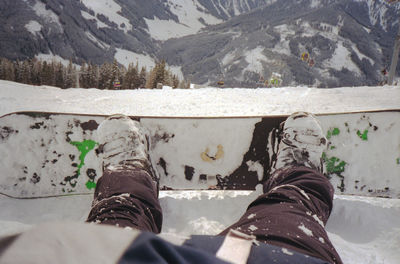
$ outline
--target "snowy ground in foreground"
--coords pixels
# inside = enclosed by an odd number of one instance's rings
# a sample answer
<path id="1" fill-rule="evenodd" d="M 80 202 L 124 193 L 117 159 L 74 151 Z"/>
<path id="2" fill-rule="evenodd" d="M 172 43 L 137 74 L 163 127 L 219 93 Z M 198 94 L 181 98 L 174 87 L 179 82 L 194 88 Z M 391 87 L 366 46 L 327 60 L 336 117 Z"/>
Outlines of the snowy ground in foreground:
<path id="1" fill-rule="evenodd" d="M 335 196 L 333 212 L 327 226 L 329 236 L 345 263 L 362 264 L 398 264 L 400 259 L 400 199 L 369 198 L 354 196 Z M 171 233 L 178 236 L 188 236 L 192 234 L 217 234 L 240 217 L 249 203 L 255 198 L 256 194 L 250 194 L 233 192 L 205 191 L 201 192 L 161 192 L 161 202 L 164 213 L 164 220 L 163 233 Z M 77 196 L 28 200 L 18 200 L 4 197 L 0 197 L 0 235 L 7 234 L 26 229 L 38 223 L 69 220 L 82 222 L 86 219 L 92 199 L 91 195 Z"/>
<path id="2" fill-rule="evenodd" d="M 400 89 L 396 87 L 366 87 L 331 89 L 311 89 L 304 87 L 294 87 L 274 89 L 218 89 L 212 88 L 197 90 L 167 90 L 103 91 L 95 89 L 71 89 L 63 90 L 52 87 L 36 87 L 4 81 L 0 81 L 0 116 L 10 112 L 28 110 L 103 114 L 122 113 L 133 115 L 156 116 L 254 116 L 287 114 L 301 110 L 326 113 L 348 111 L 400 108 Z M 335 196 L 333 213 L 326 227 L 330 236 L 345 263 L 368 264 L 400 263 L 400 200 L 351 196 Z M 163 232 L 186 236 L 190 234 L 215 234 L 234 222 L 244 211 L 249 202 L 256 197 L 257 193 L 237 192 L 161 192 L 161 202 L 165 216 Z M 61 220 L 84 221 L 90 207 L 91 195 L 52 198 L 29 200 L 18 200 L 0 196 L 0 235 L 22 230 L 38 223 Z M 223 215 L 220 208 L 224 208 Z"/>
<path id="3" fill-rule="evenodd" d="M 37 87 L 0 80 L 0 115 L 16 111 L 23 111 L 30 110 L 100 114 L 121 113 L 130 115 L 153 116 L 254 116 L 289 114 L 299 110 L 312 112 L 327 113 L 364 110 L 387 109 L 400 108 L 400 88 L 392 86 L 338 88 L 332 89 L 319 89 L 303 87 L 294 87 L 263 89 L 221 89 L 213 88 L 178 90 L 167 89 L 161 90 L 150 90 L 146 89 L 113 91 L 93 89 L 63 89 L 43 86 Z"/>

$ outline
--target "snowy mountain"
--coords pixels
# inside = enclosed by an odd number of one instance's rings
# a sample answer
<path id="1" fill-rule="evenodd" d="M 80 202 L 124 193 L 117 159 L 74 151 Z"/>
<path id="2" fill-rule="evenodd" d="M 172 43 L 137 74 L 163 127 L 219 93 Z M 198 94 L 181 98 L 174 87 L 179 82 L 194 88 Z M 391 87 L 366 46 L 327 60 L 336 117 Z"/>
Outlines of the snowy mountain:
<path id="1" fill-rule="evenodd" d="M 1 45 L 0 56 L 12 59 L 25 59 L 35 57 L 46 59 L 54 57 L 67 60 L 71 59 L 77 63 L 88 61 L 99 63 L 115 58 L 122 64 L 127 65 L 138 60 L 144 66 L 154 66 L 155 54 L 159 47 L 159 40 L 164 40 L 196 33 L 207 25 L 219 23 L 235 15 L 243 13 L 269 2 L 271 0 L 237 0 L 233 1 L 199 0 L 192 1 L 176 0 L 163 1 L 159 0 L 136 1 L 122 0 L 105 0 L 93 1 L 89 0 L 73 1 L 56 0 L 52 1 L 38 0 L 2 0 L 0 4 L 0 33 Z"/>
<path id="2" fill-rule="evenodd" d="M 322 87 L 331 87 L 347 85 L 375 85 L 382 80 L 381 70 L 389 64 L 394 39 L 397 29 L 398 6 L 388 4 L 383 0 L 195 0 L 150 0 L 146 1 L 116 0 L 81 1 L 43 0 L 2 0 L 0 4 L 0 57 L 16 60 L 36 57 L 44 59 L 71 60 L 78 64 L 89 61 L 100 64 L 115 59 L 125 66 L 138 61 L 141 66 L 153 67 L 156 60 L 165 59 L 175 72 L 198 84 L 213 84 L 223 79 L 225 86 L 257 87 L 261 78 L 268 79 L 274 71 L 282 75 L 283 85 L 301 84 Z M 299 58 L 303 52 L 308 52 L 316 64 L 311 68 Z"/>
<path id="3" fill-rule="evenodd" d="M 379 1 L 358 1 L 352 0 L 330 1 L 292 1 L 288 0 L 274 3 L 245 14 L 235 17 L 224 23 L 209 27 L 199 34 L 178 39 L 169 40 L 162 45 L 159 57 L 166 57 L 169 64 L 182 66 L 183 73 L 196 83 L 214 84 L 222 79 L 227 87 L 258 87 L 260 78 L 268 79 L 275 72 L 282 74 L 283 86 L 300 84 L 321 87 L 376 85 L 383 80 L 382 69 L 389 66 L 399 13 L 399 9 Z M 306 52 L 315 62 L 313 67 L 301 60 L 301 55 Z"/>

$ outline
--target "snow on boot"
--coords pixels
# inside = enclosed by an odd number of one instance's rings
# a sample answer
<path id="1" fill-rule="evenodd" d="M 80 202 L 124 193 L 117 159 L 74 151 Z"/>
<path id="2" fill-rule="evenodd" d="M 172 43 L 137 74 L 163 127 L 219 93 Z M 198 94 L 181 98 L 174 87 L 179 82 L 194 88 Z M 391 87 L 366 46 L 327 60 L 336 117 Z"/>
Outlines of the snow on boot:
<path id="1" fill-rule="evenodd" d="M 100 146 L 99 148 L 103 155 L 103 170 L 127 170 L 137 168 L 143 169 L 154 175 L 152 172 L 151 163 L 149 158 L 148 149 L 149 147 L 145 132 L 141 125 L 138 121 L 135 121 L 124 115 L 112 115 L 102 122 L 97 129 L 97 135 Z"/>
<path id="2" fill-rule="evenodd" d="M 271 159 L 271 173 L 278 169 L 282 169 L 291 166 L 303 166 L 315 169 L 322 173 L 323 169 L 322 155 L 327 147 L 327 140 L 324 135 L 321 127 L 315 116 L 309 113 L 303 112 L 297 112 L 288 117 L 286 121 L 281 124 L 280 130 L 277 136 L 277 143 L 270 145 L 269 151 L 275 153 L 275 155 L 270 153 Z M 270 139 L 272 143 L 271 137 L 275 135 L 271 132 Z"/>

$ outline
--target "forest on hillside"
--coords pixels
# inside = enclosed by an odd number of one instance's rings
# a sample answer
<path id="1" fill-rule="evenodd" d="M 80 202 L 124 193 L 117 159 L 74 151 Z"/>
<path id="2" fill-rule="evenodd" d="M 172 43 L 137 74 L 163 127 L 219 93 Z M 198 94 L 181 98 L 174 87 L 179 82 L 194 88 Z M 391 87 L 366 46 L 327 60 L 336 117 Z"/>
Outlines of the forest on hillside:
<path id="1" fill-rule="evenodd" d="M 36 59 L 37 58 L 21 61 L 11 61 L 4 58 L 0 58 L 0 79 L 33 85 L 44 85 L 55 86 L 61 88 L 80 88 L 117 89 L 160 88 L 164 85 L 176 88 L 188 88 L 189 82 L 180 79 L 169 70 L 164 60 L 157 63 L 152 69 L 148 70 L 144 67 L 139 68 L 138 64 L 130 64 L 127 68 L 118 64 L 116 60 L 98 65 L 90 63 L 85 63 L 78 67 L 70 61 L 67 67 L 60 62 L 54 61 L 49 62 Z"/>

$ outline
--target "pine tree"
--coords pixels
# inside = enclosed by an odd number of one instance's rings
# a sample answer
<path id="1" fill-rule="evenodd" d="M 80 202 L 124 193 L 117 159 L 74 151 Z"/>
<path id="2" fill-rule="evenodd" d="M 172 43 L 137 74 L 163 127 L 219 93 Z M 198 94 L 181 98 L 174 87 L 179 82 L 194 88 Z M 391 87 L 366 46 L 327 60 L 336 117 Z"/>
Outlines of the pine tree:
<path id="1" fill-rule="evenodd" d="M 22 80 L 22 63 L 18 60 L 13 62 L 14 72 L 14 81 L 16 82 L 20 82 L 21 84 Z"/>
<path id="2" fill-rule="evenodd" d="M 113 79 L 112 81 L 113 75 L 113 71 L 112 67 L 113 65 L 107 62 L 106 62 L 100 67 L 99 84 L 99 89 L 113 89 Z"/>
<path id="3" fill-rule="evenodd" d="M 40 74 L 42 66 L 42 62 L 36 59 L 32 59 L 30 63 L 30 67 L 32 68 L 31 73 L 31 78 L 30 83 L 34 85 L 41 85 Z"/>
<path id="4" fill-rule="evenodd" d="M 139 79 L 138 66 L 133 66 L 133 64 L 128 65 L 128 69 L 124 76 L 122 88 L 125 89 L 134 89 L 139 87 Z"/>
<path id="5" fill-rule="evenodd" d="M 109 88 L 111 89 L 115 89 L 114 84 L 115 82 L 120 81 L 120 78 L 121 72 L 117 62 L 115 58 L 112 65 L 111 80 L 112 87 Z"/>
<path id="6" fill-rule="evenodd" d="M 68 65 L 64 72 L 64 83 L 63 87 L 65 88 L 69 88 L 77 86 L 76 85 L 76 70 L 73 69 L 75 68 L 73 65 L 72 60 L 70 60 Z"/>
<path id="7" fill-rule="evenodd" d="M 97 65 L 93 65 L 90 63 L 89 62 L 87 69 L 87 88 L 97 88 L 98 86 L 98 69 L 99 69 Z"/>
<path id="8" fill-rule="evenodd" d="M 156 64 L 154 68 L 150 71 L 149 77 L 147 80 L 146 84 L 146 88 L 148 88 L 152 89 L 156 88 L 159 83 L 164 84 L 165 84 L 166 77 L 165 74 L 165 66 L 166 64 L 164 60 L 162 60 L 162 61 Z"/>
<path id="9" fill-rule="evenodd" d="M 5 73 L 6 65 L 5 67 L 6 63 L 6 59 L 2 58 L 0 58 L 0 80 L 5 80 Z"/>
<path id="10" fill-rule="evenodd" d="M 179 86 L 179 79 L 177 75 L 173 75 L 172 78 L 172 87 L 174 88 L 178 88 Z"/>
<path id="11" fill-rule="evenodd" d="M 79 75 L 78 73 L 79 79 L 79 81 L 80 87 L 84 88 L 88 88 L 87 77 L 87 72 L 86 65 L 87 64 L 83 63 L 80 68 L 79 71 Z"/>
<path id="12" fill-rule="evenodd" d="M 147 71 L 146 67 L 142 67 L 140 72 L 139 74 L 138 87 L 136 88 L 144 88 L 146 84 L 148 74 Z"/>
<path id="13" fill-rule="evenodd" d="M 64 86 L 64 67 L 60 61 L 59 63 L 55 64 L 55 68 L 54 72 L 55 76 L 55 86 L 61 88 L 67 88 L 65 87 Z"/>
<path id="14" fill-rule="evenodd" d="M 26 59 L 25 62 L 24 60 L 20 66 L 21 68 L 20 74 L 21 82 L 26 84 L 30 84 L 31 75 L 31 71 L 29 62 Z"/>
<path id="15" fill-rule="evenodd" d="M 15 81 L 15 70 L 14 63 L 10 61 L 8 61 L 6 67 L 6 80 L 13 81 Z"/>

